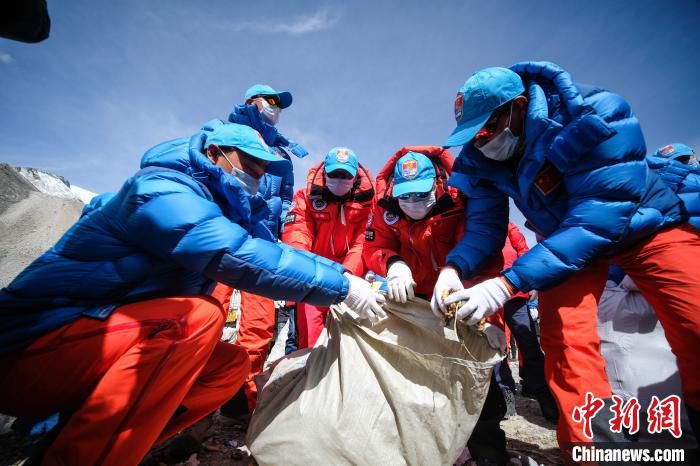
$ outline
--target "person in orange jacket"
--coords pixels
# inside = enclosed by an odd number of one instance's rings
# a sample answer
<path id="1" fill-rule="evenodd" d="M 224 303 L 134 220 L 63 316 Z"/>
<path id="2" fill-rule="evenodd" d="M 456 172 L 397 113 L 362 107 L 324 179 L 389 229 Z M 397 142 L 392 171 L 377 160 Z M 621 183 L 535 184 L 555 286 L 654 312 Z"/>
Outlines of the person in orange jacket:
<path id="1" fill-rule="evenodd" d="M 363 255 L 367 267 L 378 275 L 386 276 L 389 299 L 403 303 L 416 296 L 429 299 L 440 271 L 448 254 L 464 233 L 465 197 L 455 189 L 446 185 L 454 160 L 448 150 L 432 146 L 403 147 L 391 157 L 377 176 L 375 202 L 367 225 Z M 503 464 L 508 461 L 505 445 L 505 435 L 498 425 L 506 412 L 504 401 L 494 376 L 481 414 L 467 445 L 473 458 L 493 464 Z M 505 346 L 504 332 L 496 325 L 488 324 L 485 332 L 491 346 L 500 348 Z M 493 258 L 476 280 L 482 280 L 496 275 L 504 263 L 501 256 Z"/>
<path id="2" fill-rule="evenodd" d="M 354 152 L 347 147 L 337 147 L 330 150 L 326 156 L 324 162 L 313 167 L 309 172 L 307 178 L 307 187 L 296 192 L 290 210 L 285 218 L 282 241 L 295 248 L 312 252 L 342 264 L 352 274 L 361 275 L 365 269 L 362 257 L 365 229 L 374 194 L 373 178 L 369 170 L 360 164 Z M 312 347 L 323 329 L 328 308 L 302 304 L 297 304 L 297 328 L 299 341 L 298 348 Z"/>

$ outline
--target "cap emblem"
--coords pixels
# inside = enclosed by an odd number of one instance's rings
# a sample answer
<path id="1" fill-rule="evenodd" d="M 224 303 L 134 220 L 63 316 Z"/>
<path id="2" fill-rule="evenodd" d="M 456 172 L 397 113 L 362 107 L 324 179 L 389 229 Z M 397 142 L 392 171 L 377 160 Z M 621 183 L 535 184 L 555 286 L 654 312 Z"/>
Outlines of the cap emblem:
<path id="1" fill-rule="evenodd" d="M 418 164 L 416 160 L 405 160 L 401 165 L 401 169 L 402 177 L 407 180 L 411 180 L 415 178 L 418 174 Z"/>
<path id="2" fill-rule="evenodd" d="M 460 92 L 461 93 L 458 93 L 454 103 L 454 107 L 455 119 L 458 124 L 462 118 L 463 114 L 463 112 L 464 94 Z"/>
<path id="3" fill-rule="evenodd" d="M 348 150 L 344 149 L 338 149 L 336 152 L 335 156 L 336 160 L 340 163 L 347 163 L 349 159 L 349 155 Z"/>
<path id="4" fill-rule="evenodd" d="M 674 151 L 674 146 L 672 145 L 668 145 L 659 149 L 659 153 L 664 156 L 666 156 L 670 154 Z"/>

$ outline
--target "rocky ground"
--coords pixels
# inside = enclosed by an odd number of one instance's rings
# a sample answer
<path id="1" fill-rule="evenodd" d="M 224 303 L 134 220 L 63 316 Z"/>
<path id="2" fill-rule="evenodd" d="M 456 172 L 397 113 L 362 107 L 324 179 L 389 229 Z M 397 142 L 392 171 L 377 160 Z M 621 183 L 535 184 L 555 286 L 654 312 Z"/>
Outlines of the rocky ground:
<path id="1" fill-rule="evenodd" d="M 191 454 L 190 445 L 182 440 L 170 442 L 154 449 L 143 462 L 141 466 L 160 466 L 165 464 L 187 466 L 247 466 L 255 464 L 245 444 L 245 422 L 229 422 L 220 416 L 215 416 L 200 423 L 193 428 L 191 433 L 196 437 L 205 439 L 197 454 Z M 507 436 L 508 448 L 530 457 L 543 465 L 564 465 L 557 446 L 553 426 L 542 417 L 536 401 L 518 395 L 516 397 L 516 407 L 518 415 L 502 421 L 501 425 Z M 17 466 L 21 465 L 38 441 L 10 432 L 0 433 L 0 466 L 10 465 Z M 517 381 L 517 364 L 510 363 Z"/>

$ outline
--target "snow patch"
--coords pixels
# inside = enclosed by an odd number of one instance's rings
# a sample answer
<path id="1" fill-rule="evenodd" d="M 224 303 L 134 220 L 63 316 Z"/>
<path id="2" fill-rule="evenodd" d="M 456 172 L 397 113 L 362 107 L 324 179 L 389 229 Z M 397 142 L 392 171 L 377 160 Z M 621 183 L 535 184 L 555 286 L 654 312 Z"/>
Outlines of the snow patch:
<path id="1" fill-rule="evenodd" d="M 75 185 L 71 185 L 70 188 L 74 195 L 79 199 L 85 204 L 88 204 L 97 194 L 95 193 Z"/>
<path id="2" fill-rule="evenodd" d="M 77 186 L 73 186 L 63 177 L 47 172 L 33 168 L 23 167 L 16 167 L 17 172 L 30 182 L 36 189 L 45 194 L 66 199 L 78 199 L 87 204 L 96 194 Z"/>

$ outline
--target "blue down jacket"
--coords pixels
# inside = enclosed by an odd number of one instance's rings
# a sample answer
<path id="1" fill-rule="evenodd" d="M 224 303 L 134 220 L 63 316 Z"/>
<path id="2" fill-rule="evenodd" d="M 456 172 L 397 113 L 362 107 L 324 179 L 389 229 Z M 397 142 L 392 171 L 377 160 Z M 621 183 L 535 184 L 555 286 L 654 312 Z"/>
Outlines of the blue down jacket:
<path id="1" fill-rule="evenodd" d="M 676 193 L 681 200 L 689 216 L 689 223 L 700 230 L 700 168 L 690 166 L 668 158 L 663 158 L 650 155 L 647 158 L 647 164 L 651 167 L 670 189 Z"/>
<path id="2" fill-rule="evenodd" d="M 265 221 L 266 225 L 277 239 L 280 235 L 283 223 L 291 204 L 294 193 L 294 175 L 292 170 L 282 177 L 266 173 L 261 180 L 260 189 L 260 195 L 267 201 L 270 213 Z M 257 130 L 263 137 L 268 146 L 275 149 L 279 155 L 291 161 L 291 155 L 302 158 L 308 155 L 307 151 L 300 145 L 282 135 L 277 128 L 263 121 L 256 106 L 240 104 L 234 107 L 228 118 L 229 122 L 245 125 Z"/>
<path id="3" fill-rule="evenodd" d="M 147 152 L 143 160 L 143 168 L 127 181 L 115 195 L 98 197 L 55 245 L 32 263 L 9 285 L 0 291 L 0 352 L 23 349 L 39 336 L 83 316 L 104 319 L 120 304 L 167 296 L 209 294 L 217 281 L 275 299 L 286 299 L 326 306 L 343 300 L 348 291 L 348 280 L 342 275 L 343 267 L 327 259 L 274 242 L 271 234 L 260 220 L 269 214 L 265 202 L 260 196 L 250 196 L 242 190 L 235 178 L 214 165 L 202 154 L 203 140 L 188 153 L 188 138 L 162 143 Z"/>
<path id="4" fill-rule="evenodd" d="M 516 167 L 507 162 L 498 162 L 485 158 L 471 143 L 464 146 L 454 165 L 450 183 L 468 195 L 465 235 L 447 258 L 447 262 L 459 269 L 465 278 L 477 272 L 487 257 L 503 248 L 508 226 L 508 196 L 527 218 L 527 226 L 545 239 L 521 257 L 503 274 L 518 290 L 544 289 L 557 285 L 601 255 L 613 255 L 663 228 L 684 221 L 684 213 L 679 199 L 648 167 L 645 160 L 646 150 L 641 128 L 628 103 L 619 96 L 604 90 L 573 84 L 569 74 L 556 65 L 545 62 L 522 62 L 510 68 L 523 78 L 529 101 L 525 126 L 525 147 Z"/>

